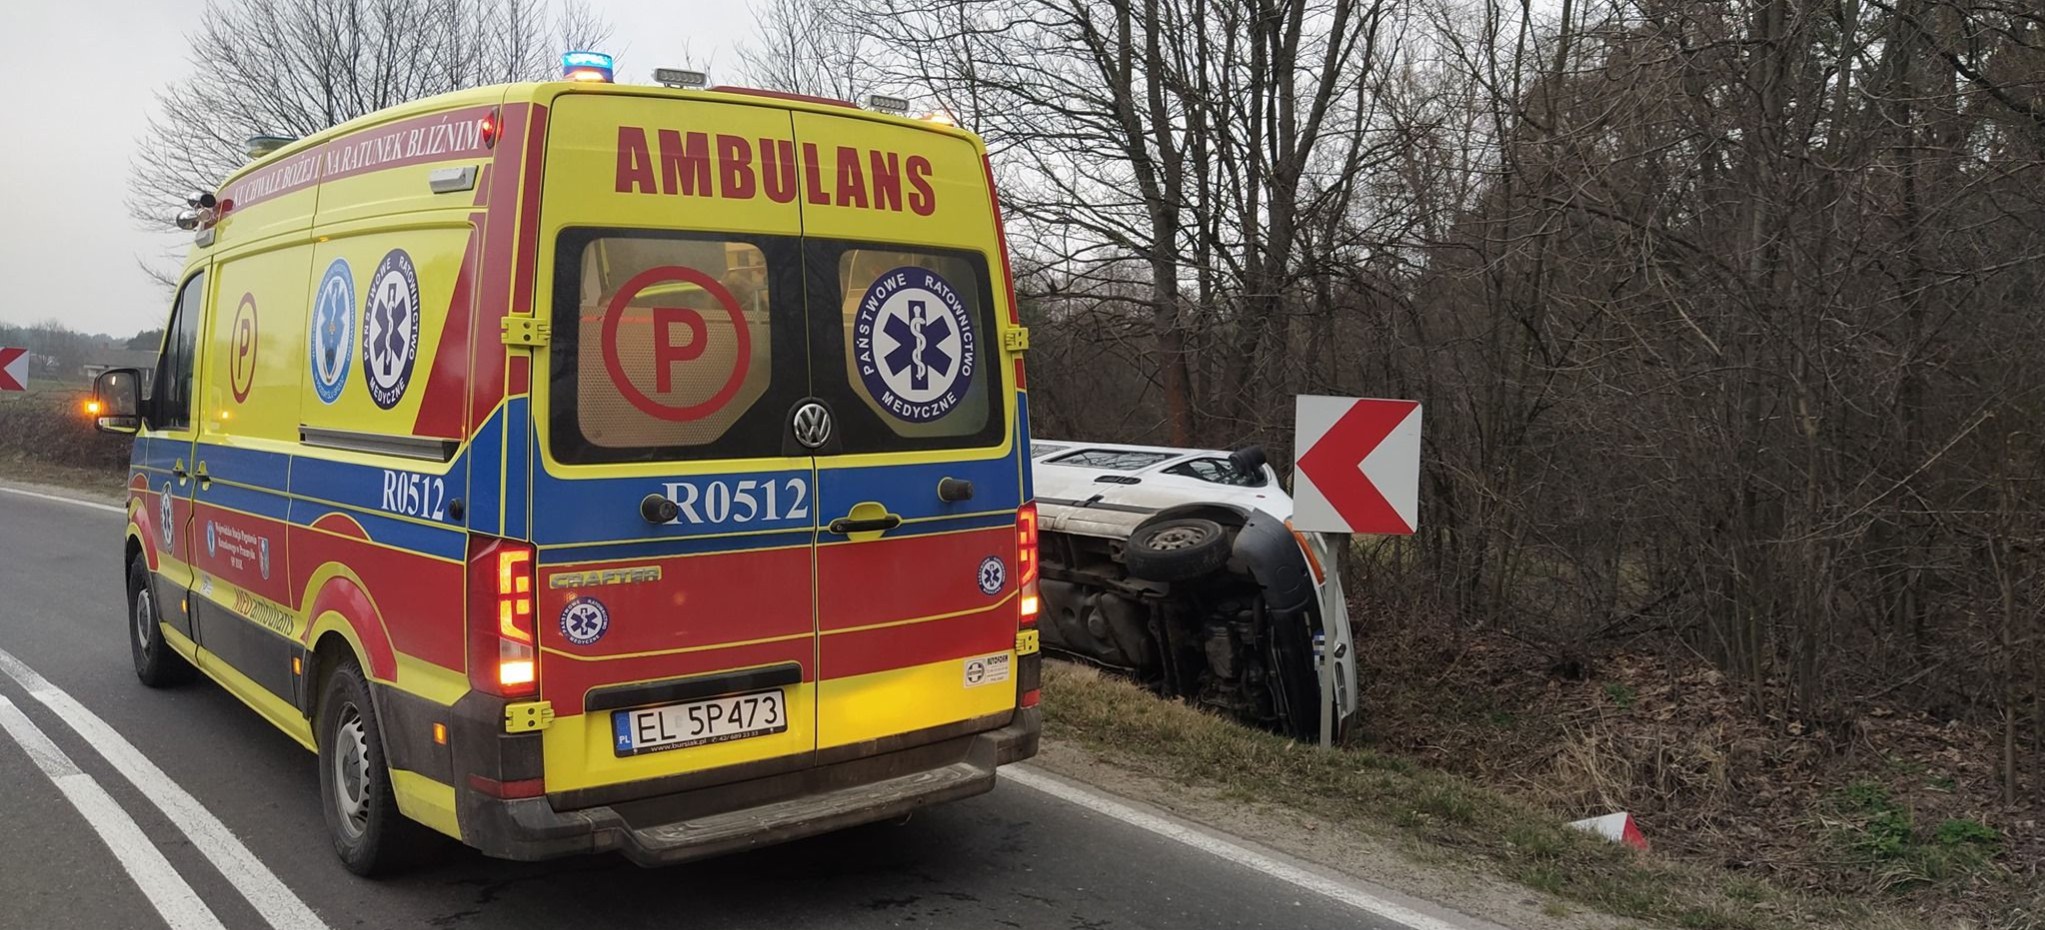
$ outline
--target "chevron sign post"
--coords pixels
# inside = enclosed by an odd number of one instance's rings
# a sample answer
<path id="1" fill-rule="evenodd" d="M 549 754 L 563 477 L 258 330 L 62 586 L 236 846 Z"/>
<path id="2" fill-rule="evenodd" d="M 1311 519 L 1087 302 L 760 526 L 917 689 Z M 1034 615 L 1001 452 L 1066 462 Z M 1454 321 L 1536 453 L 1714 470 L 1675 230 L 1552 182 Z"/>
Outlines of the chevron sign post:
<path id="1" fill-rule="evenodd" d="M 26 391 L 28 378 L 28 358 L 26 349 L 17 347 L 0 347 L 0 391 Z"/>
<path id="2" fill-rule="evenodd" d="M 1411 535 L 1417 527 L 1417 501 L 1421 436 L 1421 405 L 1416 401 L 1299 395 L 1296 399 L 1296 463 L 1294 528 L 1313 532 Z"/>

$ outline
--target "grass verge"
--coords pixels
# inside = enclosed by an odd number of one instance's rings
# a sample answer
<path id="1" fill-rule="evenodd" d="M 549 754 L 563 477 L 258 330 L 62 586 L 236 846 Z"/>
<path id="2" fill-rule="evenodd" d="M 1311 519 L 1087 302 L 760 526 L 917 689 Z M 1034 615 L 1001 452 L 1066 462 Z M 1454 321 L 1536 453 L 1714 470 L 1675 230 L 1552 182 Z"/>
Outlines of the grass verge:
<path id="1" fill-rule="evenodd" d="M 1047 735 L 1079 744 L 1105 761 L 1168 781 L 1218 787 L 1228 794 L 1294 809 L 1388 842 L 1422 860 L 1474 867 L 1568 901 L 1616 916 L 1691 930 L 1772 930 L 1811 927 L 1846 927 L 1891 930 L 1926 926 L 1855 900 L 1794 893 L 1744 875 L 1640 853 L 1567 828 L 1555 814 L 1466 779 L 1417 766 L 1404 759 L 1364 749 L 1319 750 L 1154 697 L 1133 684 L 1062 662 L 1046 662 L 1043 686 Z"/>
<path id="2" fill-rule="evenodd" d="M 120 498 L 125 491 L 128 474 L 125 470 L 59 464 L 32 457 L 17 450 L 0 449 L 0 476 L 22 482 L 68 488 L 110 498 Z"/>

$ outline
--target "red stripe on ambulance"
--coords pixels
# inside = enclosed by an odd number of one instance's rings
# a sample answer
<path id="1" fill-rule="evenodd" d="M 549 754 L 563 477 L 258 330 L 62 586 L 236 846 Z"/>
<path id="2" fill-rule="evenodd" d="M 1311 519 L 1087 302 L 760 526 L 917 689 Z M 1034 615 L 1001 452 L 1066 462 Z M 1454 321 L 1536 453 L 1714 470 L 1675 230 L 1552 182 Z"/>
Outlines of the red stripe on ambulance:
<path id="1" fill-rule="evenodd" d="M 544 566 L 539 580 L 541 644 L 578 655 L 601 656 L 689 648 L 812 633 L 808 547 L 781 548 L 614 562 Z M 597 598 L 610 618 L 609 630 L 597 644 L 572 646 L 561 633 L 559 619 L 569 602 L 579 597 Z M 628 568 L 657 568 L 659 579 L 556 587 L 572 576 Z M 559 692 L 549 674 L 558 663 L 543 668 L 542 685 L 552 697 L 580 699 L 579 692 Z"/>
<path id="2" fill-rule="evenodd" d="M 496 206 L 484 221 L 477 299 L 474 312 L 475 326 L 487 337 L 471 341 L 469 424 L 479 429 L 502 398 L 505 348 L 495 336 L 510 308 L 514 252 L 518 240 L 517 219 L 505 205 L 517 202 L 523 176 L 522 168 L 529 104 L 505 105 L 500 115 L 502 137 L 487 175 L 487 201 Z"/>
<path id="3" fill-rule="evenodd" d="M 476 226 L 472 225 L 449 302 L 445 325 L 433 354 L 433 367 L 427 375 L 423 397 L 412 428 L 413 435 L 460 440 L 466 435 L 464 423 L 469 334 L 475 309 L 472 304 L 480 234 Z"/>
<path id="4" fill-rule="evenodd" d="M 466 582 L 465 567 L 459 563 L 423 558 L 419 554 L 298 526 L 290 527 L 292 587 L 302 591 L 321 568 L 330 565 L 345 566 L 367 591 L 384 595 L 378 600 L 364 592 L 362 602 L 342 601 L 358 613 L 346 613 L 360 636 L 383 640 L 386 630 L 390 649 L 454 671 L 465 669 L 465 632 L 446 618 L 462 616 L 465 610 Z M 307 616 L 316 624 L 321 612 L 318 592 Z"/>
<path id="5" fill-rule="evenodd" d="M 821 640 L 819 673 L 822 679 L 836 679 L 1004 651 L 1015 647 L 1015 616 L 1013 602 L 1005 599 L 981 612 L 904 626 L 827 633 Z"/>
<path id="6" fill-rule="evenodd" d="M 1015 564 L 1015 528 L 1007 525 L 974 531 L 888 538 L 858 543 L 821 545 L 818 550 L 817 569 L 819 590 L 846 595 L 824 599 L 819 605 L 819 628 L 828 631 L 971 610 L 988 605 L 1003 596 L 1007 589 L 992 596 L 981 591 L 975 569 L 986 556 L 1000 556 L 1012 574 Z M 858 596 L 857 591 L 886 591 L 885 598 Z M 934 572 L 932 566 L 951 566 L 950 571 Z"/>

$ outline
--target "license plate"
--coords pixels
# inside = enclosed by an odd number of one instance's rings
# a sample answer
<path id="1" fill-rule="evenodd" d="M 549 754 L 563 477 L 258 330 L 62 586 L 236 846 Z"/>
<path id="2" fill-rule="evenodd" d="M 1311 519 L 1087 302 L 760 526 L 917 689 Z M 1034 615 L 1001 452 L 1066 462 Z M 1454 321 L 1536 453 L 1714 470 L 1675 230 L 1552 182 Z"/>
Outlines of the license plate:
<path id="1" fill-rule="evenodd" d="M 614 751 L 619 757 L 692 747 L 784 732 L 788 727 L 785 699 L 782 689 L 772 689 L 613 712 Z"/>

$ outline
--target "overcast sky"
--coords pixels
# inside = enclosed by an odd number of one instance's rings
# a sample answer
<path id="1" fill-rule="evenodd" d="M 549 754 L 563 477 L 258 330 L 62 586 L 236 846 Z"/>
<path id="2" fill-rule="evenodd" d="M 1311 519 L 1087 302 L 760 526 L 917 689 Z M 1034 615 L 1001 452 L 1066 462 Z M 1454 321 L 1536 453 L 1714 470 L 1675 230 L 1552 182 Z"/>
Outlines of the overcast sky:
<path id="1" fill-rule="evenodd" d="M 0 60 L 14 80 L 7 104 L 10 131 L 0 147 L 0 275 L 0 322 L 20 324 L 55 318 L 74 329 L 123 336 L 160 326 L 167 314 L 168 294 L 140 269 L 142 260 L 162 266 L 173 253 L 181 257 L 190 238 L 140 231 L 123 204 L 131 153 L 158 88 L 187 72 L 185 33 L 203 8 L 202 0 L 0 0 Z M 588 0 L 591 8 L 610 19 L 617 37 L 610 44 L 621 82 L 646 83 L 656 66 L 708 67 L 713 81 L 737 81 L 735 46 L 751 34 L 753 24 L 747 0 Z M 182 205 L 164 204 L 168 214 Z"/>

